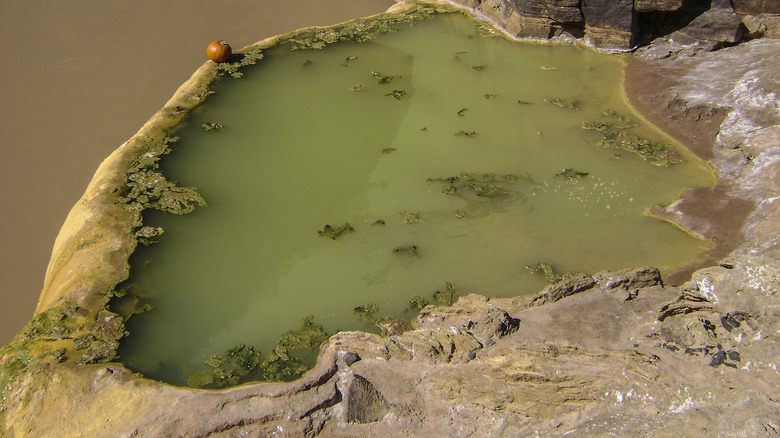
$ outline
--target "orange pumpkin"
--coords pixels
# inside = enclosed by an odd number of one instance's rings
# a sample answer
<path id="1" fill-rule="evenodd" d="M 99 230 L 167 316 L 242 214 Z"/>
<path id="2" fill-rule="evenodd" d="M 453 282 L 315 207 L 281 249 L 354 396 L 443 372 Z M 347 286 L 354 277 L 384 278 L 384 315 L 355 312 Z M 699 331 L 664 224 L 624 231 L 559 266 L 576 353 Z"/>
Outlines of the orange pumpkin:
<path id="1" fill-rule="evenodd" d="M 228 60 L 232 54 L 232 49 L 229 44 L 222 40 L 215 40 L 210 43 L 207 48 L 207 54 L 210 59 L 218 63 L 224 62 Z"/>

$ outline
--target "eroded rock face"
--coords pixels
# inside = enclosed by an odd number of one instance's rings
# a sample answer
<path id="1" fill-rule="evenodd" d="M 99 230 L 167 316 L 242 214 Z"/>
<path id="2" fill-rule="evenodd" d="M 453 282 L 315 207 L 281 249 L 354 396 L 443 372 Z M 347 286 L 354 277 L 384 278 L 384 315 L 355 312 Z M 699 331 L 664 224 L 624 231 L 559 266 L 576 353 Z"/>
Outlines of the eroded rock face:
<path id="1" fill-rule="evenodd" d="M 608 48 L 630 48 L 634 42 L 634 0 L 582 0 L 581 8 L 587 27 L 587 38 L 594 46 Z"/>
<path id="2" fill-rule="evenodd" d="M 674 0 L 449 0 L 454 4 L 468 8 L 474 12 L 498 23 L 514 37 L 522 38 L 579 41 L 597 48 L 611 50 L 629 50 L 638 45 L 644 45 L 657 38 L 661 38 L 669 44 L 670 50 L 712 50 L 740 40 L 746 30 L 753 35 L 776 36 L 780 31 L 779 3 L 747 0 L 732 2 L 728 0 L 694 0 L 690 1 Z"/>
<path id="3" fill-rule="evenodd" d="M 779 292 L 780 262 L 768 264 L 761 258 L 734 257 L 726 264 L 698 272 L 692 281 L 679 288 L 664 286 L 656 269 L 648 268 L 597 274 L 585 289 L 540 306 L 532 305 L 542 296 L 493 300 L 470 294 L 448 308 L 427 307 L 416 322 L 417 329 L 386 338 L 359 332 L 338 333 L 323 348 L 318 366 L 296 383 L 251 385 L 224 391 L 205 391 L 172 387 L 138 379 L 119 366 L 78 369 L 67 366 L 46 368 L 36 391 L 12 393 L 7 426 L 18 432 L 30 429 L 31 436 L 72 436 L 89 431 L 92 436 L 362 436 L 513 436 L 540 435 L 698 436 L 716 431 L 729 435 L 766 436 L 779 428 L 780 406 L 775 398 L 778 375 L 780 304 L 765 301 Z M 92 383 L 83 388 L 85 376 Z M 74 392 L 57 388 L 80 388 Z"/>
<path id="4" fill-rule="evenodd" d="M 728 2 L 713 2 L 713 7 L 693 19 L 687 26 L 672 34 L 669 38 L 675 44 L 686 45 L 701 44 L 706 47 L 712 49 L 723 43 L 735 43 L 742 38 L 743 26 L 741 20 Z"/>
<path id="5" fill-rule="evenodd" d="M 735 10 L 742 18 L 743 23 L 751 34 L 762 35 L 774 38 L 780 38 L 780 2 L 772 0 L 733 0 L 733 5 Z"/>
<path id="6" fill-rule="evenodd" d="M 683 0 L 635 0 L 634 5 L 635 12 L 656 12 L 661 11 L 666 12 L 679 10 L 683 5 Z"/>

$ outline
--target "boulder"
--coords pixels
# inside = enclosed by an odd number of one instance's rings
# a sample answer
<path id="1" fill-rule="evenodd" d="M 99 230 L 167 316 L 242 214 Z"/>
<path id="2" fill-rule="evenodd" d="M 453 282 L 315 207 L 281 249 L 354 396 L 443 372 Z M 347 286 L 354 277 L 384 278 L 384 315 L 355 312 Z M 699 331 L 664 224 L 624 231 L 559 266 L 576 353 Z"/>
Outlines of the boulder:
<path id="1" fill-rule="evenodd" d="M 440 307 L 428 306 L 421 311 L 414 324 L 418 328 L 449 326 L 464 330 L 474 337 L 482 344 L 488 344 L 513 333 L 518 329 L 520 322 L 517 318 L 512 317 L 506 310 L 498 306 L 491 300 L 481 295 L 471 294 L 460 299 L 452 307 Z"/>
<path id="2" fill-rule="evenodd" d="M 761 37 L 780 38 L 780 1 L 772 0 L 734 0 L 733 5 L 735 12 L 739 15 L 747 29 L 751 37 Z"/>
<path id="3" fill-rule="evenodd" d="M 663 283 L 660 272 L 656 267 L 645 267 L 643 268 L 637 268 L 614 272 L 603 272 L 596 275 L 595 279 L 599 286 L 607 290 L 620 288 L 626 290 L 649 287 L 658 285 L 663 286 Z"/>
<path id="4" fill-rule="evenodd" d="M 546 304 L 555 302 L 567 297 L 593 288 L 597 283 L 595 279 L 589 275 L 585 274 L 578 274 L 570 278 L 562 280 L 547 287 L 538 295 L 532 301 L 532 306 L 540 306 Z"/>
<path id="5" fill-rule="evenodd" d="M 631 31 L 633 25 L 634 11 L 634 4 L 633 0 L 582 0 L 581 8 L 588 26 L 595 27 L 612 29 L 620 31 Z"/>
<path id="6" fill-rule="evenodd" d="M 596 47 L 626 49 L 631 48 L 634 42 L 634 0 L 582 0 L 581 9 L 587 26 L 586 31 L 586 39 Z"/>
<path id="7" fill-rule="evenodd" d="M 743 34 L 744 26 L 740 18 L 734 11 L 729 4 L 718 7 L 714 7 L 700 15 L 685 27 L 674 33 L 670 36 L 670 40 L 678 44 L 685 45 L 700 44 L 706 47 L 713 49 L 721 46 L 725 43 L 734 43 L 740 40 Z M 712 2 L 714 6 L 716 2 Z"/>

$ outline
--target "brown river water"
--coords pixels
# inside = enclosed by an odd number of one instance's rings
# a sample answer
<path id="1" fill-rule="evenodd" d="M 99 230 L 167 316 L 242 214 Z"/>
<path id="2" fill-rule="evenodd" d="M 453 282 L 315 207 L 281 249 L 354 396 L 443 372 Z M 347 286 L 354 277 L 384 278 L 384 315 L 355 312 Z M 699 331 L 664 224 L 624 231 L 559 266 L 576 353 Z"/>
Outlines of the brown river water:
<path id="1" fill-rule="evenodd" d="M 41 0 L 14 1 L 0 1 L 0 36 L 4 42 L 0 72 L 0 209 L 0 345 L 5 345 L 33 314 L 56 236 L 69 210 L 78 200 L 101 161 L 139 129 L 169 99 L 177 88 L 205 61 L 205 46 L 214 39 L 225 39 L 236 49 L 271 36 L 307 26 L 331 24 L 381 12 L 395 3 L 390 0 L 298 0 L 294 2 L 174 0 L 164 2 L 147 0 L 128 2 Z"/>

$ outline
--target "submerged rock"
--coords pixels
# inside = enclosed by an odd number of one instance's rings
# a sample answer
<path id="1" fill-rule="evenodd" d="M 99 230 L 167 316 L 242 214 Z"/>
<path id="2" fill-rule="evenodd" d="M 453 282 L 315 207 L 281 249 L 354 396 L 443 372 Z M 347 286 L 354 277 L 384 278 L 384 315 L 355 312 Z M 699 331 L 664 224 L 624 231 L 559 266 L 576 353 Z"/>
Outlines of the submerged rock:
<path id="1" fill-rule="evenodd" d="M 559 172 L 554 175 L 555 177 L 570 180 L 586 178 L 589 174 L 588 172 L 579 171 L 572 168 L 567 168 Z"/>
<path id="2" fill-rule="evenodd" d="M 559 98 L 545 98 L 544 101 L 552 105 L 563 108 L 570 109 L 578 109 L 580 103 L 580 99 L 570 99 L 570 100 Z"/>
<path id="3" fill-rule="evenodd" d="M 384 320 L 380 320 L 375 323 L 382 331 L 382 336 L 393 336 L 400 335 L 407 331 L 412 330 L 412 327 L 408 320 L 398 318 L 400 319 Z"/>

